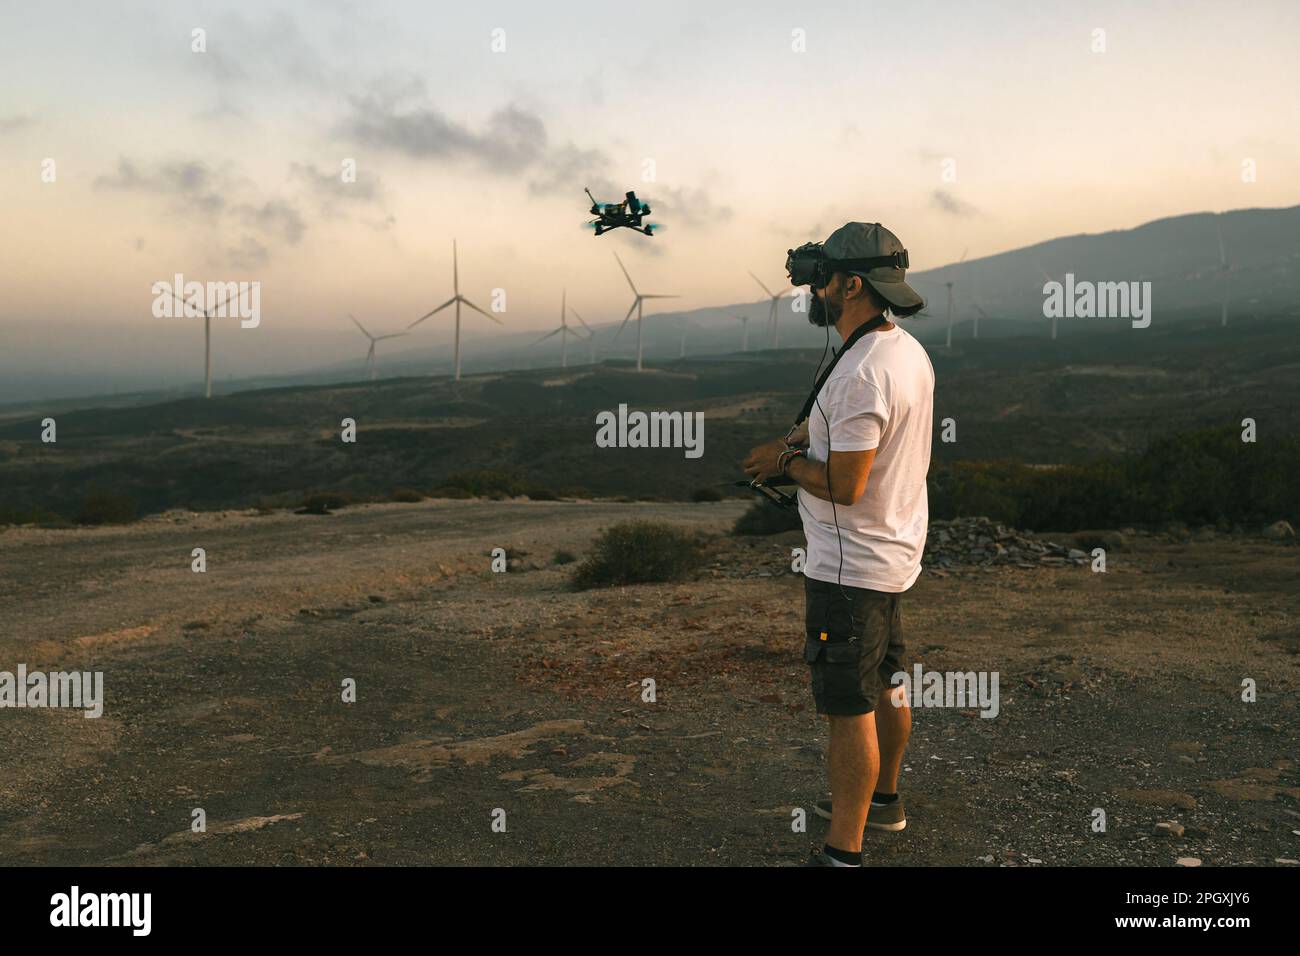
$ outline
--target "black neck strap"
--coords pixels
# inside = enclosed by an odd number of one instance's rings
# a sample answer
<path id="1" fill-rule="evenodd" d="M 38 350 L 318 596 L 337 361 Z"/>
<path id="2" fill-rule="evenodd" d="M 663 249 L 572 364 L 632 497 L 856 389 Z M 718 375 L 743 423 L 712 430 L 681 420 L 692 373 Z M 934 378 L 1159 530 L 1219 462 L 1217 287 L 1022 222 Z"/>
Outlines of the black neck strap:
<path id="1" fill-rule="evenodd" d="M 816 401 L 819 392 L 842 356 L 858 341 L 865 335 L 888 323 L 889 319 L 887 313 L 864 323 L 854 330 L 845 341 L 840 349 L 834 352 L 830 363 L 818 378 L 811 392 L 805 402 L 795 423 L 796 425 L 807 419 Z"/>

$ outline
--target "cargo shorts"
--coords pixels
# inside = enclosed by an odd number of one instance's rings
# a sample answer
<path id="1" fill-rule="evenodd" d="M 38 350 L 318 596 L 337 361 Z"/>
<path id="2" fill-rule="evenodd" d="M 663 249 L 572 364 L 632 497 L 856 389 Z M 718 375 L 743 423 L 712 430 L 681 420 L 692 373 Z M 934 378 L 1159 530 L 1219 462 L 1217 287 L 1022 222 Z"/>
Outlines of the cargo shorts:
<path id="1" fill-rule="evenodd" d="M 861 715 L 873 712 L 880 692 L 892 686 L 892 675 L 905 669 L 900 609 L 901 594 L 852 587 L 805 577 L 806 620 L 805 661 L 810 665 L 812 689 L 818 713 L 833 716 Z"/>

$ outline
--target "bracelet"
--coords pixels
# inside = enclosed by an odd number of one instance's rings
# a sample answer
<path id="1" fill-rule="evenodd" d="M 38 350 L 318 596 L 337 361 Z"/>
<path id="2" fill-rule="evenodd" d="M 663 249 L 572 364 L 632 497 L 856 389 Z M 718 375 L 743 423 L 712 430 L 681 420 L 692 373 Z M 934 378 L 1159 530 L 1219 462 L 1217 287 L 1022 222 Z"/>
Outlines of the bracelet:
<path id="1" fill-rule="evenodd" d="M 778 456 L 778 467 L 782 475 L 788 477 L 787 471 L 790 461 L 797 457 L 806 457 L 806 450 L 801 448 L 788 448 Z"/>

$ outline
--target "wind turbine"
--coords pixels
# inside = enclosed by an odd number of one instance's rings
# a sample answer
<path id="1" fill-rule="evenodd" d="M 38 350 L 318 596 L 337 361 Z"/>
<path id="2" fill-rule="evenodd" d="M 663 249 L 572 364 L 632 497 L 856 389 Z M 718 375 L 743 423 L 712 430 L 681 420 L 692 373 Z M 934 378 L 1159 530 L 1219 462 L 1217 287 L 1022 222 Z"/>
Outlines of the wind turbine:
<path id="1" fill-rule="evenodd" d="M 779 301 L 784 293 L 774 293 L 750 270 L 750 275 L 769 297 L 770 301 L 769 323 L 772 335 L 772 348 L 779 348 L 779 338 L 778 317 Z"/>
<path id="2" fill-rule="evenodd" d="M 977 313 L 973 320 L 973 338 L 978 340 L 978 327 L 980 317 L 988 318 L 989 317 L 972 295 L 972 304 Z"/>
<path id="3" fill-rule="evenodd" d="M 532 344 L 536 345 L 557 334 L 561 336 L 561 368 L 567 367 L 567 337 L 571 335 L 579 337 L 579 333 L 569 328 L 566 321 L 567 311 L 566 300 L 567 290 L 562 290 L 561 322 L 558 328 L 544 335 Z"/>
<path id="4" fill-rule="evenodd" d="M 376 377 L 375 357 L 376 353 L 376 342 L 384 340 L 404 336 L 406 332 L 393 333 L 377 336 L 371 334 L 360 322 L 356 317 L 348 312 L 348 317 L 362 332 L 368 338 L 370 342 L 366 357 L 366 362 L 369 373 L 370 380 L 374 381 Z"/>
<path id="5" fill-rule="evenodd" d="M 459 293 L 458 276 L 458 265 L 456 241 L 453 239 L 453 270 L 454 296 L 446 302 L 417 319 L 408 326 L 409 330 L 448 306 L 455 305 L 454 364 L 454 379 L 459 382 L 461 375 L 460 348 L 460 308 L 462 304 L 476 311 L 500 325 L 504 324 L 497 318 L 471 302 Z"/>
<path id="6" fill-rule="evenodd" d="M 751 317 L 747 315 L 740 315 L 735 317 L 742 323 L 742 352 L 748 352 L 748 337 L 747 324 Z"/>
<path id="7" fill-rule="evenodd" d="M 589 364 L 595 365 L 595 331 L 588 325 L 580 314 L 573 307 L 569 307 L 569 312 L 572 313 L 586 331 L 586 336 L 589 342 Z"/>
<path id="8" fill-rule="evenodd" d="M 1231 269 L 1226 253 L 1226 244 L 1223 237 L 1220 225 L 1221 213 L 1215 220 L 1219 248 L 1220 264 L 1221 322 L 1221 327 L 1226 327 L 1228 323 L 1229 285 Z"/>
<path id="9" fill-rule="evenodd" d="M 952 335 L 954 318 L 953 313 L 953 291 L 954 279 L 949 279 L 944 282 L 947 295 L 947 310 L 948 322 L 946 348 L 951 349 L 952 345 Z M 963 263 L 969 249 L 965 249 L 956 266 L 951 268 L 957 268 Z"/>
<path id="10" fill-rule="evenodd" d="M 642 300 L 660 298 L 676 298 L 681 296 L 670 294 L 642 294 L 637 290 L 621 260 L 615 251 L 614 255 L 634 294 L 635 298 L 615 337 L 616 341 L 635 310 L 637 317 L 637 371 L 643 371 L 642 358 L 643 351 L 642 320 Z"/>
<path id="11" fill-rule="evenodd" d="M 1051 338 L 1054 342 L 1057 337 L 1057 316 L 1054 314 L 1051 318 Z M 1040 266 L 1039 265 L 1039 269 L 1047 282 L 1054 282 L 1057 281 Z"/>
<path id="12" fill-rule="evenodd" d="M 204 397 L 209 400 L 212 396 L 212 371 L 210 326 L 212 315 L 220 310 L 238 295 L 238 290 L 221 303 L 210 309 L 205 307 L 201 311 L 204 321 L 205 359 L 205 392 Z M 191 302 L 186 302 L 178 297 L 175 292 L 171 292 L 173 298 L 182 305 L 183 310 L 196 310 L 199 308 Z"/>

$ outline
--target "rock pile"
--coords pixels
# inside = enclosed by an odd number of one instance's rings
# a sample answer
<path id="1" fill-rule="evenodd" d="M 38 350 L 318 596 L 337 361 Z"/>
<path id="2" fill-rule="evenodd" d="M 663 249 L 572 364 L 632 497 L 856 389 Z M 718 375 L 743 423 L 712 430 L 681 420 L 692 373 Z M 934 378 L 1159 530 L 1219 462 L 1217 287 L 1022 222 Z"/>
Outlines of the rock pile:
<path id="1" fill-rule="evenodd" d="M 1043 566 L 1084 565 L 1089 563 L 1090 553 L 1077 548 L 1070 548 L 1048 541 L 1041 541 L 1034 537 L 983 517 L 935 520 L 930 522 L 923 564 L 927 567 L 945 569 L 963 566 L 1015 565 L 1024 568 Z"/>

